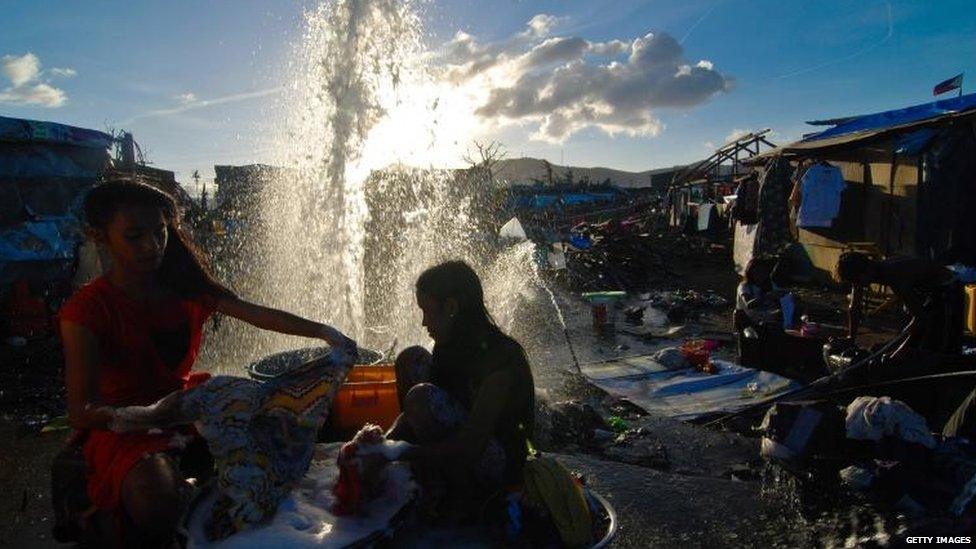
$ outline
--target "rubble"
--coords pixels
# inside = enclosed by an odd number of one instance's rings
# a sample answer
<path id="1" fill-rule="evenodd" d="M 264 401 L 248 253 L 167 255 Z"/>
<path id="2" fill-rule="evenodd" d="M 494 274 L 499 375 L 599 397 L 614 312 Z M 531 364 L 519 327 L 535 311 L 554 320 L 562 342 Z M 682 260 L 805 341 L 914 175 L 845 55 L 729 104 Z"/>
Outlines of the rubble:
<path id="1" fill-rule="evenodd" d="M 614 439 L 613 443 L 604 449 L 605 456 L 621 462 L 661 470 L 668 470 L 671 466 L 666 446 L 658 440 L 645 435 L 649 434 L 646 428 L 631 429 L 619 435 Z"/>

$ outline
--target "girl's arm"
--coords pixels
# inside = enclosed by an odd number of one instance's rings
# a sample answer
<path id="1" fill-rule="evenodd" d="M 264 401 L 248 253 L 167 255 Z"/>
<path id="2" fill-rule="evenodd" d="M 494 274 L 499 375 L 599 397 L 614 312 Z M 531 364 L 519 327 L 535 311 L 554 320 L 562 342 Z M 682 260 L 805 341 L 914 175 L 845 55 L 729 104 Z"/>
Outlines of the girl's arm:
<path id="1" fill-rule="evenodd" d="M 235 296 L 225 296 L 218 299 L 216 309 L 220 313 L 236 318 L 260 328 L 285 334 L 322 339 L 335 347 L 345 342 L 348 338 L 338 330 L 330 326 L 316 322 L 279 310 L 258 305 L 241 299 Z"/>
<path id="2" fill-rule="evenodd" d="M 441 442 L 410 447 L 402 456 L 407 459 L 424 458 L 445 458 L 457 456 L 472 463 L 478 460 L 482 454 L 494 431 L 505 402 L 514 382 L 511 372 L 500 371 L 492 374 L 482 383 L 475 398 L 469 418 L 458 434 Z"/>
<path id="3" fill-rule="evenodd" d="M 61 329 L 66 367 L 66 379 L 69 421 L 75 429 L 107 429 L 112 415 L 98 406 L 98 368 L 100 353 L 98 340 L 87 327 L 69 321 L 61 321 Z"/>

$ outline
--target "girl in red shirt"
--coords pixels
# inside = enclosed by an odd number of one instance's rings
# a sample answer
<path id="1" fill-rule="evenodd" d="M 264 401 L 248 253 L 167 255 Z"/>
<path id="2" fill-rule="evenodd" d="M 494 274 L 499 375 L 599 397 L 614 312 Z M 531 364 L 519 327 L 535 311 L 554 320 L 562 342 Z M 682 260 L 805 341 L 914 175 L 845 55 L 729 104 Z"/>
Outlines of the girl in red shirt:
<path id="1" fill-rule="evenodd" d="M 203 324 L 215 310 L 261 328 L 288 334 L 322 339 L 331 344 L 341 344 L 346 337 L 335 328 L 240 299 L 214 279 L 206 261 L 179 226 L 177 208 L 171 197 L 147 185 L 122 181 L 105 183 L 93 189 L 86 199 L 85 213 L 90 235 L 110 252 L 111 269 L 78 291 L 64 305 L 59 315 L 66 363 L 69 417 L 73 427 L 87 434 L 83 450 L 89 470 L 88 496 L 97 508 L 110 511 L 126 526 L 113 535 L 119 540 L 168 543 L 184 508 L 183 500 L 186 484 L 174 458 L 178 453 L 175 432 L 115 433 L 107 429 L 111 415 L 101 408 L 151 404 L 170 392 L 206 380 L 207 374 L 190 374 L 200 345 Z"/>

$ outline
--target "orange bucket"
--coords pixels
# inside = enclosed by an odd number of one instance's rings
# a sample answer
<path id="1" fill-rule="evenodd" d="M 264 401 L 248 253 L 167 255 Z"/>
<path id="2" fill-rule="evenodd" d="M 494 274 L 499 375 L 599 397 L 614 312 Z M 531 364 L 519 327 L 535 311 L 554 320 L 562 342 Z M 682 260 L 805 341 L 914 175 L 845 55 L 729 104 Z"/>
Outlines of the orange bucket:
<path id="1" fill-rule="evenodd" d="M 387 430 L 399 415 L 400 409 L 397 394 L 395 369 L 393 363 L 381 363 L 370 365 L 357 365 L 352 368 L 345 382 L 340 388 L 336 396 L 331 413 L 331 425 L 337 435 L 347 438 L 352 436 L 366 423 L 373 423 Z"/>

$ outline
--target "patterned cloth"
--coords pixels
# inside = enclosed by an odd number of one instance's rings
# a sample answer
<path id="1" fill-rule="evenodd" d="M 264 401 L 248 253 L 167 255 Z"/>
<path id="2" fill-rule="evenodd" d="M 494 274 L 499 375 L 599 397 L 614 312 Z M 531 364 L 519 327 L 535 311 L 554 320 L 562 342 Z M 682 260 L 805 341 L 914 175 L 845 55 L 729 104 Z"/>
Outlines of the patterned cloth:
<path id="1" fill-rule="evenodd" d="M 788 199 L 792 189 L 791 178 L 793 169 L 788 161 L 781 157 L 775 157 L 767 166 L 760 178 L 760 186 L 758 204 L 758 215 L 760 227 L 753 250 L 753 257 L 769 257 L 781 254 L 792 243 L 792 236 L 790 232 L 790 218 L 788 208 Z"/>
<path id="2" fill-rule="evenodd" d="M 205 534 L 211 541 L 223 539 L 251 524 L 258 523 L 274 515 L 278 505 L 304 476 L 311 462 L 315 440 L 339 387 L 347 375 L 357 354 L 355 343 L 350 340 L 343 346 L 334 348 L 329 355 L 310 361 L 267 382 L 260 382 L 232 376 L 216 376 L 199 387 L 169 395 L 152 406 L 119 408 L 116 412 L 121 422 L 114 429 L 144 428 L 194 422 L 207 442 L 217 470 L 217 497 L 210 516 L 205 523 Z"/>

